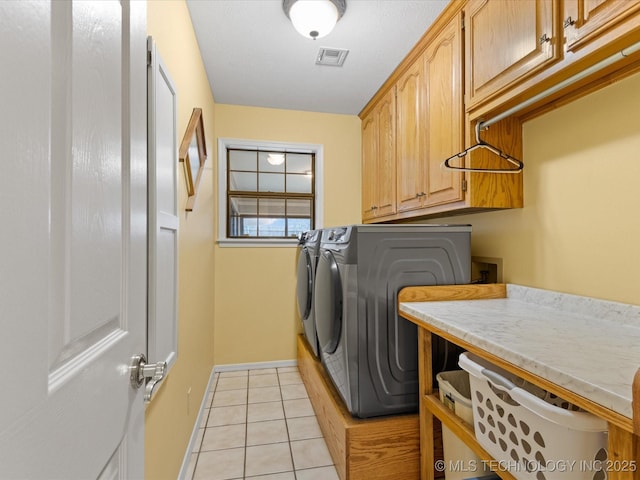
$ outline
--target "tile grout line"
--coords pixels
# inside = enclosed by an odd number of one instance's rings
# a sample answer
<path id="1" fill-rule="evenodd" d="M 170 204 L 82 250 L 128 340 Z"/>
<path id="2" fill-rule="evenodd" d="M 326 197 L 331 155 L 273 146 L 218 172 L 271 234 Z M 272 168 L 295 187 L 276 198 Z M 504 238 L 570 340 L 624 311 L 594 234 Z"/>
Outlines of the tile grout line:
<path id="1" fill-rule="evenodd" d="M 280 373 L 277 369 L 277 377 L 281 400 L 285 425 L 285 427 L 287 434 L 287 438 L 292 465 L 294 480 L 297 480 L 297 475 L 294 460 L 289 429 L 286 412 L 284 405 L 284 400 L 282 392 L 282 385 L 280 381 Z"/>
<path id="2" fill-rule="evenodd" d="M 247 392 L 245 402 L 246 400 L 245 413 L 245 438 L 243 455 L 244 457 L 243 462 L 243 466 L 242 479 L 244 480 L 246 478 L 247 466 L 247 448 L 248 426 L 248 416 L 249 404 L 248 397 L 249 399 L 250 377 L 250 369 L 247 370 L 246 384 Z"/>
<path id="3" fill-rule="evenodd" d="M 249 406 L 248 397 L 250 387 L 248 383 L 247 388 L 247 417 L 245 433 L 245 470 L 243 473 L 243 480 L 247 478 L 246 475 L 246 451 L 248 447 L 248 410 Z M 274 368 L 275 372 L 278 383 L 278 392 L 280 397 L 280 401 L 283 413 L 284 420 L 285 424 L 285 428 L 287 428 L 286 422 L 286 418 L 284 414 L 284 407 L 283 403 L 281 387 L 279 377 L 279 373 L 277 368 Z M 292 469 L 293 467 L 293 461 L 289 439 L 288 430 L 287 431 L 287 442 L 289 445 L 289 449 L 291 457 L 292 463 Z M 250 372 L 252 371 L 248 369 L 248 382 L 251 377 Z M 267 386 L 265 387 L 254 387 L 257 388 L 270 388 Z M 279 473 L 287 473 L 285 472 L 276 472 Z M 294 480 L 295 478 L 295 470 L 294 472 Z M 260 403 L 267 403 L 265 402 L 257 402 Z M 269 420 L 261 420 L 264 421 L 271 421 Z"/>

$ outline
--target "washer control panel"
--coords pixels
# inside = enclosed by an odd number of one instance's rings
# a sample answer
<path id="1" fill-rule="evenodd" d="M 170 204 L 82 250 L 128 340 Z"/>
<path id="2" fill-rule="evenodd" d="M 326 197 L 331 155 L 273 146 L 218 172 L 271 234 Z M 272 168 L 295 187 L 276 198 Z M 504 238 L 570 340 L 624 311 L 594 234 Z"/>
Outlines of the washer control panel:
<path id="1" fill-rule="evenodd" d="M 302 245 L 310 243 L 317 243 L 320 239 L 322 232 L 321 230 L 308 230 L 310 231 L 305 231 L 298 234 L 298 245 Z"/>
<path id="2" fill-rule="evenodd" d="M 325 243 L 332 243 L 341 244 L 348 243 L 350 237 L 351 231 L 351 227 L 338 227 L 336 228 L 330 228 L 323 231 L 322 242 Z"/>

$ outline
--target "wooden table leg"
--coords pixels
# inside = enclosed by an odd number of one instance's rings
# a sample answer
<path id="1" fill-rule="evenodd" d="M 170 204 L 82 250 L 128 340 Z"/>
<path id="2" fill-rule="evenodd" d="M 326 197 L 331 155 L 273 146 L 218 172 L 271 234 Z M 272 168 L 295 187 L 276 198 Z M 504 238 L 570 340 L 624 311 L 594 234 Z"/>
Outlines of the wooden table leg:
<path id="1" fill-rule="evenodd" d="M 419 388 L 420 396 L 419 400 L 420 420 L 420 442 L 421 480 L 434 480 L 434 418 L 432 414 L 426 407 L 424 400 L 424 396 L 432 393 L 433 389 L 432 366 L 432 333 L 422 328 L 418 328 L 418 348 L 419 370 Z"/>
<path id="2" fill-rule="evenodd" d="M 640 480 L 640 441 L 640 437 L 613 424 L 609 423 L 608 442 L 608 459 L 607 464 L 608 470 L 608 480 Z"/>
<path id="3" fill-rule="evenodd" d="M 636 435 L 640 435 L 640 367 L 636 372 L 632 386 L 632 405 L 633 421 L 634 431 Z"/>

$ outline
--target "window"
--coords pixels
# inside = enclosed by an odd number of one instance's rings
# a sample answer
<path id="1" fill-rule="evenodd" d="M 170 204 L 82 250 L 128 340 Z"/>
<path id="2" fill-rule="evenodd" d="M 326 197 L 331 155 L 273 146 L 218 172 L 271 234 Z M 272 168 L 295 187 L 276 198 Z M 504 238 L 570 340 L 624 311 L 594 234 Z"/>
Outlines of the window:
<path id="1" fill-rule="evenodd" d="M 318 228 L 316 205 L 318 148 L 302 148 L 298 145 L 231 143 L 223 142 L 224 150 L 219 146 L 219 155 L 223 154 L 224 161 L 220 161 L 220 188 L 225 193 L 224 210 L 220 209 L 221 242 L 233 243 L 249 242 L 263 244 L 295 244 L 298 233 L 311 229 Z"/>

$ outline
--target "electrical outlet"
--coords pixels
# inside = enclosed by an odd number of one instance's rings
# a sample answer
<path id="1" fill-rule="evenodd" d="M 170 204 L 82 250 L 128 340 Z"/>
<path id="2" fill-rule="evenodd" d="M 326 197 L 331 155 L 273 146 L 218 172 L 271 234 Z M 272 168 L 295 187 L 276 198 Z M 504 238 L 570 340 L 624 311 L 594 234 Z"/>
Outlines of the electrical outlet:
<path id="1" fill-rule="evenodd" d="M 471 283 L 503 283 L 503 261 L 501 258 L 491 257 L 474 257 L 471 258 L 472 261 L 471 266 Z"/>

